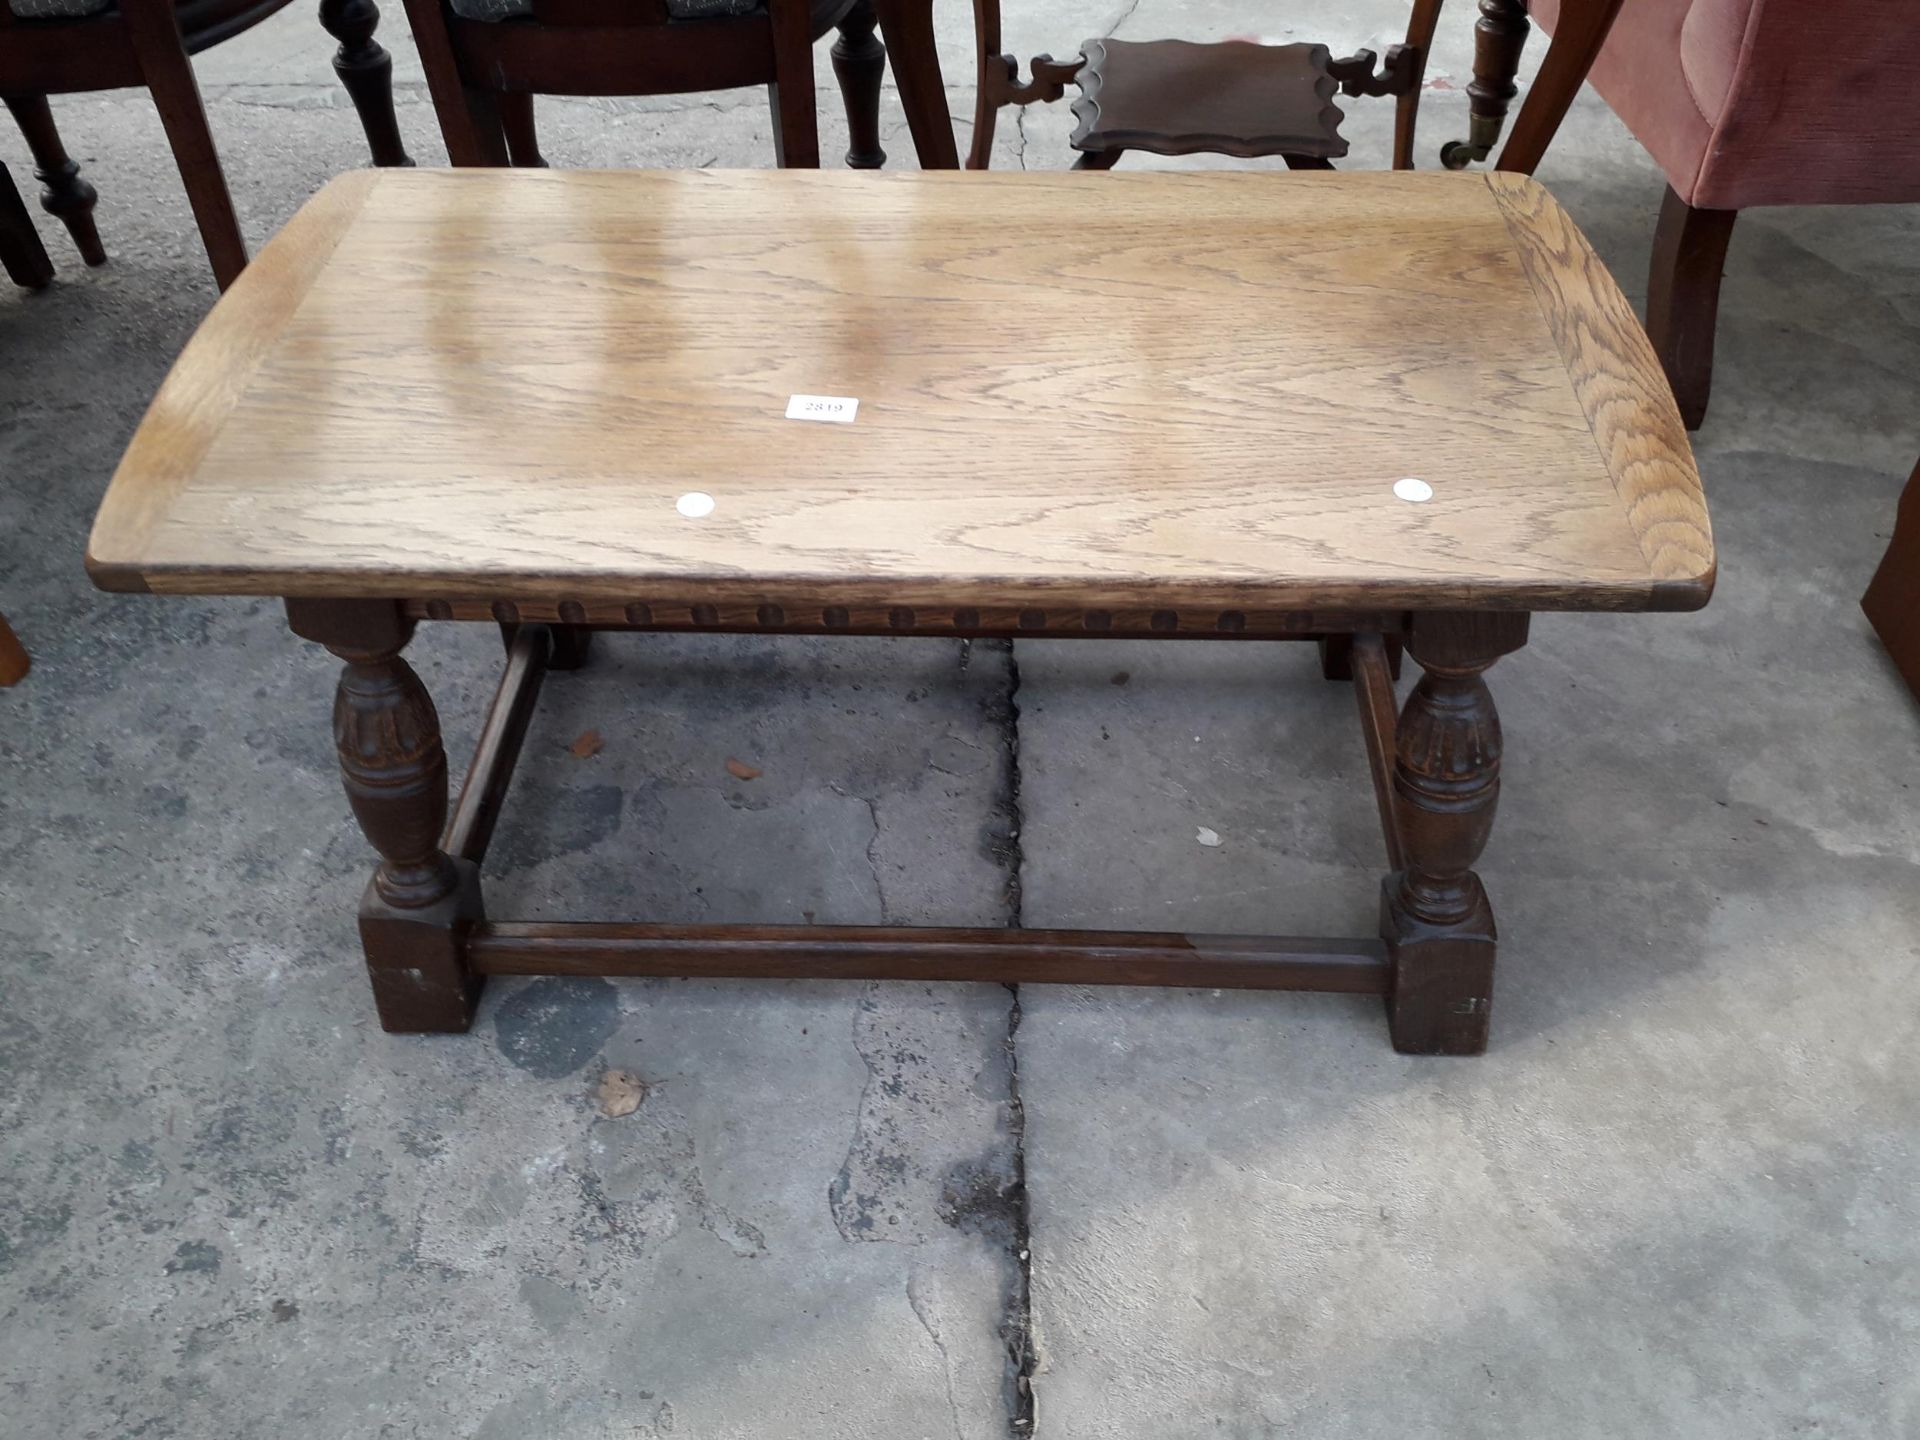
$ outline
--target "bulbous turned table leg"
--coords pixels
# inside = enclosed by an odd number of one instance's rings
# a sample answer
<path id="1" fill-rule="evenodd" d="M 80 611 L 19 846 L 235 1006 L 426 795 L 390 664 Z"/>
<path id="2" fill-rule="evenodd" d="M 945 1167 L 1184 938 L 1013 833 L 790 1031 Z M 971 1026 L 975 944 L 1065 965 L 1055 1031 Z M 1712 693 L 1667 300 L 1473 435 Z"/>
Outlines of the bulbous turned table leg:
<path id="1" fill-rule="evenodd" d="M 289 620 L 296 632 L 321 643 L 344 662 L 333 707 L 333 735 L 346 793 L 360 828 L 381 858 L 360 908 L 360 931 L 380 1020 L 387 1031 L 463 1031 L 470 1026 L 483 978 L 468 971 L 464 953 L 467 930 L 484 916 L 477 867 L 440 849 L 448 810 L 448 773 L 437 713 L 423 683 L 400 654 L 414 628 L 393 607 L 376 603 L 289 601 Z"/>
<path id="2" fill-rule="evenodd" d="M 1408 865 L 1384 881 L 1381 928 L 1393 969 L 1388 1008 L 1393 1043 L 1402 1053 L 1470 1055 L 1483 1052 L 1487 1044 L 1497 935 L 1491 906 L 1473 867 L 1490 836 L 1499 793 L 1502 740 L 1499 718 L 1482 674 L 1497 658 L 1525 643 L 1527 615 L 1417 615 L 1408 648 L 1425 672 L 1408 697 L 1397 725 L 1393 790 Z"/>
<path id="3" fill-rule="evenodd" d="M 392 62 L 390 54 L 373 38 L 381 14 L 375 0 L 319 0 L 319 20 L 326 32 L 340 43 L 332 66 L 355 106 L 367 138 L 375 167 L 409 167 L 415 163 L 406 152 L 397 123 L 392 87 Z"/>

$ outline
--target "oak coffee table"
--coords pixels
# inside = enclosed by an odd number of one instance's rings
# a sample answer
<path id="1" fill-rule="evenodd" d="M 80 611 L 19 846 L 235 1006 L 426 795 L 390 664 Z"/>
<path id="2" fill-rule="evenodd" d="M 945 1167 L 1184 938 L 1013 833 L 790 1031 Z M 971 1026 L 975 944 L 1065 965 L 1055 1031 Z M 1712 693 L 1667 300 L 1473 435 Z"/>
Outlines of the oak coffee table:
<path id="1" fill-rule="evenodd" d="M 489 974 L 895 977 L 1333 990 L 1383 995 L 1395 1046 L 1413 1053 L 1479 1053 L 1487 1041 L 1496 926 L 1475 866 L 1496 811 L 1502 736 L 1483 672 L 1526 642 L 1530 612 L 1688 610 L 1707 602 L 1716 562 L 1702 491 L 1679 415 L 1634 312 L 1547 191 L 1521 176 L 1387 173 L 896 174 L 384 171 L 336 179 L 263 251 L 193 337 L 134 438 L 97 518 L 87 565 L 106 590 L 284 597 L 291 628 L 344 660 L 332 721 L 349 800 L 380 860 L 359 914 L 380 1021 L 391 1031 L 461 1031 Z M 583 663 L 591 631 L 1319 640 L 1328 675 L 1353 681 L 1388 855 L 1378 939 L 885 927 L 521 923 L 487 917 L 479 871 L 545 670 Z M 499 622 L 509 637 L 504 676 L 449 822 L 448 766 L 432 700 L 401 654 L 420 621 Z M 1424 671 L 1397 714 L 1392 673 L 1403 645 Z"/>

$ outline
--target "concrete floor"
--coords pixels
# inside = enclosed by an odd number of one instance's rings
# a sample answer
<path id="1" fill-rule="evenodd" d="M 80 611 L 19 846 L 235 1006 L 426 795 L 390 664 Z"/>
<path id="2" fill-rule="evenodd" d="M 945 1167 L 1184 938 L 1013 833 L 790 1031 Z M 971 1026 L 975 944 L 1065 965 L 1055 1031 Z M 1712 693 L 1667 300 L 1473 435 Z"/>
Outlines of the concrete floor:
<path id="1" fill-rule="evenodd" d="M 1920 441 L 1920 226 L 1911 210 L 1758 212 L 1739 222 L 1725 288 L 1717 391 L 1698 445 L 1723 556 L 1720 593 L 1699 616 L 1541 620 L 1531 647 L 1493 672 L 1511 747 L 1500 825 L 1483 864 L 1505 938 L 1493 1052 L 1470 1062 L 1396 1057 L 1376 1005 L 1351 999 L 1038 987 L 560 981 L 494 984 L 470 1037 L 388 1038 L 373 1024 L 350 923 L 369 858 L 347 815 L 325 737 L 333 667 L 263 603 L 115 599 L 91 591 L 78 564 L 90 514 L 146 400 L 214 293 L 150 105 L 132 92 L 57 103 L 70 145 L 96 184 L 111 266 L 89 273 L 47 224 L 62 283 L 38 298 L 0 292 L 0 598 L 37 665 L 0 703 L 0 1430 L 12 1437 L 1003 1437 L 1270 1437 L 1900 1436 L 1920 1433 L 1920 1166 L 1913 982 L 1920 971 L 1920 718 L 1855 609 Z M 497 915 L 578 913 L 594 884 L 625 884 L 632 917 L 1367 931 L 1381 864 L 1350 700 L 1299 648 L 613 639 L 590 671 L 552 683 L 489 876 Z M 365 149 L 306 6 L 201 59 L 213 123 L 254 244 Z M 763 102 L 740 93 L 660 102 L 541 102 L 555 164 L 767 164 Z M 1303 4 L 1286 31 L 1219 0 L 1009 5 L 1008 48 L 1065 53 L 1085 34 L 1293 35 L 1381 47 L 1403 22 L 1399 3 Z M 1540 172 L 1637 294 L 1662 180 L 1620 126 L 1589 97 Z M 463 756 L 491 680 L 492 638 L 436 628 L 412 649 Z M 1445 20 L 1421 152 L 1463 132 L 1469 10 Z M 423 164 L 442 155 L 402 16 L 389 14 L 404 132 Z M 1000 163 L 1062 166 L 1069 118 L 1061 106 L 1001 126 Z M 607 1119 L 591 1093 L 609 1068 L 648 1085 L 635 1114 Z M 1354 103 L 1355 164 L 1382 162 L 1387 107 Z M 966 6 L 942 11 L 949 77 L 969 79 Z M 19 137 L 0 125 L 0 157 L 25 178 Z M 566 745 L 592 727 L 606 748 L 583 761 Z M 889 94 L 894 163 L 912 162 Z"/>

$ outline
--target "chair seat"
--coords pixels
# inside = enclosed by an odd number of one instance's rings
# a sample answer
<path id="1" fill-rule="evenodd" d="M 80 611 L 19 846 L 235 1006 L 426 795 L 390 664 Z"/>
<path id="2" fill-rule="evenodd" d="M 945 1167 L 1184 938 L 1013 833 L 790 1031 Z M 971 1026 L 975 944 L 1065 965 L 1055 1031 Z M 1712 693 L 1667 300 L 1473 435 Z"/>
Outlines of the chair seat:
<path id="1" fill-rule="evenodd" d="M 668 15 L 675 20 L 693 20 L 750 15 L 761 9 L 761 0 L 667 0 Z M 466 19 L 492 22 L 528 17 L 533 13 L 533 0 L 449 0 L 454 13 Z M 80 0 L 28 0 L 28 3 L 80 3 Z"/>
<path id="2" fill-rule="evenodd" d="M 1088 154 L 1136 149 L 1170 156 L 1204 152 L 1243 157 L 1292 155 L 1331 159 L 1347 155 L 1348 145 L 1338 131 L 1344 113 L 1330 102 L 1337 85 L 1328 70 L 1330 54 L 1325 45 L 1299 43 L 1275 46 L 1236 42 L 1203 44 L 1177 40 L 1138 42 L 1092 39 L 1083 48 L 1084 64 L 1075 78 L 1081 93 L 1071 106 L 1079 124 L 1069 144 Z"/>

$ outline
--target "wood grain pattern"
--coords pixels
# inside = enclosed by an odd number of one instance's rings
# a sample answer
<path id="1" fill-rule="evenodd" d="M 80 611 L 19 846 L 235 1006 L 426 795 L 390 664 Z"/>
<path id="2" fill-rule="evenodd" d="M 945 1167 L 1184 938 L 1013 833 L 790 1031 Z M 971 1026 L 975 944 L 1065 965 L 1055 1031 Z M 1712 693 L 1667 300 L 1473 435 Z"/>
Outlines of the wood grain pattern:
<path id="1" fill-rule="evenodd" d="M 1406 174 L 903 174 L 389 171 L 337 180 L 266 249 L 187 349 L 121 464 L 95 530 L 88 564 L 101 585 L 175 592 L 615 602 L 668 594 L 692 605 L 1154 609 L 1687 609 L 1706 600 L 1713 556 L 1697 474 L 1655 360 L 1618 290 L 1547 194 L 1507 177 Z M 851 426 L 784 420 L 791 393 L 858 396 Z M 1430 504 L 1396 501 L 1392 481 L 1412 474 L 1435 486 Z M 679 516 L 675 499 L 697 489 L 718 502 L 703 520 Z"/>
<path id="2" fill-rule="evenodd" d="M 289 222 L 208 315 L 151 403 L 136 434 L 137 480 L 123 487 L 116 481 L 95 523 L 88 564 L 95 580 L 106 590 L 147 590 L 137 565 L 92 556 L 136 553 L 143 539 L 166 522 L 173 503 L 196 476 L 205 457 L 247 389 L 374 184 L 371 172 L 354 172 L 333 180 Z M 124 474 L 135 457 L 131 450 L 120 471 Z"/>
<path id="3" fill-rule="evenodd" d="M 1715 578 L 1715 549 L 1705 502 L 1680 413 L 1648 336 L 1635 319 L 1632 308 L 1583 235 L 1543 187 L 1527 176 L 1495 171 L 1484 178 L 1509 221 L 1520 259 L 1563 357 L 1567 371 L 1659 594 L 1685 599 L 1685 609 L 1706 603 Z"/>

